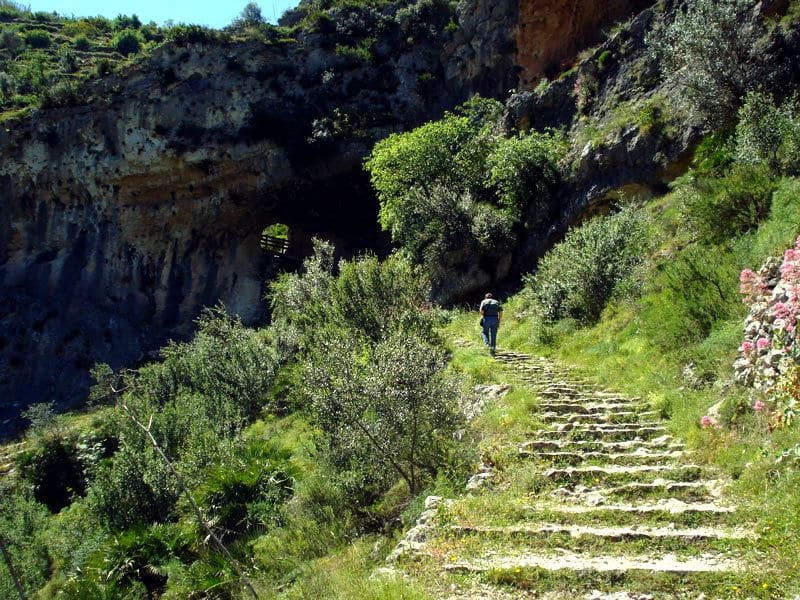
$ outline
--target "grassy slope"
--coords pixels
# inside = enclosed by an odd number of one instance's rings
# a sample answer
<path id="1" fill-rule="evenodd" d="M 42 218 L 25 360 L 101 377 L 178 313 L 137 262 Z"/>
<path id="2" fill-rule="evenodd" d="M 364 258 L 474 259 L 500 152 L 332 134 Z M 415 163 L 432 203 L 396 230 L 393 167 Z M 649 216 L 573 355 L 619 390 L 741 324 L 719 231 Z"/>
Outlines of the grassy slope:
<path id="1" fill-rule="evenodd" d="M 698 459 L 722 469 L 732 480 L 729 494 L 750 514 L 760 535 L 758 560 L 770 573 L 764 575 L 764 597 L 784 598 L 800 591 L 800 558 L 795 550 L 800 546 L 800 471 L 774 465 L 779 452 L 800 442 L 799 428 L 771 432 L 748 407 L 748 391 L 731 383 L 732 365 L 741 337 L 745 308 L 737 303 L 738 281 L 732 277 L 726 291 L 733 300 L 729 309 L 730 317 L 715 324 L 708 336 L 665 349 L 660 335 L 674 317 L 667 293 L 660 285 L 657 267 L 648 274 L 644 297 L 636 301 L 609 305 L 598 324 L 578 328 L 575 323 L 562 323 L 547 333 L 548 342 L 543 344 L 521 294 L 508 300 L 498 346 L 553 357 L 578 368 L 582 374 L 610 388 L 645 398 L 667 418 L 673 434 L 686 440 L 698 452 Z M 800 180 L 783 180 L 775 194 L 771 214 L 758 230 L 735 240 L 724 258 L 737 266 L 758 268 L 767 256 L 780 255 L 800 233 Z M 664 237 L 659 255 L 667 257 L 680 250 L 682 234 L 676 223 L 676 195 L 668 195 L 649 204 Z M 477 381 L 492 379 L 491 364 L 480 350 L 455 347 L 454 364 Z M 723 400 L 723 417 L 737 404 L 745 410 L 737 416 L 735 427 L 702 431 L 698 419 Z M 475 314 L 458 314 L 447 330 L 450 338 L 477 340 L 479 334 Z M 691 389 L 682 373 L 688 361 L 692 361 L 714 381 L 698 389 Z M 525 417 L 520 405 L 513 402 L 505 412 L 512 430 Z"/>

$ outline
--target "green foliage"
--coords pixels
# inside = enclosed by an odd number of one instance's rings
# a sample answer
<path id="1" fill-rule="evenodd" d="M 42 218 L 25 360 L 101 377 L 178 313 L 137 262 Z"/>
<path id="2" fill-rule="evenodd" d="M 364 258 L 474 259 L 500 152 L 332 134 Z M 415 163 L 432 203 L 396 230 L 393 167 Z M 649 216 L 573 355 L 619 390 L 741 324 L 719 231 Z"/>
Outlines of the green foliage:
<path id="1" fill-rule="evenodd" d="M 625 207 L 617 213 L 607 217 L 596 218 L 568 232 L 565 240 L 554 247 L 540 261 L 537 272 L 526 280 L 526 291 L 530 296 L 535 311 L 543 323 L 550 323 L 566 318 L 573 318 L 582 323 L 591 323 L 597 320 L 606 304 L 621 288 L 622 284 L 634 276 L 637 270 L 645 264 L 651 246 L 650 223 L 644 211 L 633 207 Z M 625 289 L 630 293 L 636 286 L 629 286 Z"/>
<path id="2" fill-rule="evenodd" d="M 23 33 L 23 37 L 27 45 L 31 48 L 43 49 L 49 47 L 51 43 L 51 39 L 50 35 L 46 30 L 29 30 Z"/>
<path id="3" fill-rule="evenodd" d="M 339 263 L 339 273 L 334 275 L 331 245 L 318 242 L 314 256 L 306 262 L 306 272 L 301 275 L 285 275 L 270 287 L 274 327 L 279 331 L 294 331 L 283 337 L 293 339 L 309 358 L 304 378 L 304 393 L 310 399 L 327 441 L 327 455 L 347 490 L 349 499 L 359 505 L 369 504 L 401 477 L 414 494 L 445 460 L 449 436 L 457 422 L 454 400 L 456 390 L 443 372 L 445 361 L 434 332 L 435 314 L 424 306 L 430 291 L 419 271 L 405 259 L 395 254 L 382 263 L 370 256 Z"/>
<path id="4" fill-rule="evenodd" d="M 736 165 L 725 176 L 717 178 L 709 177 L 689 178 L 690 184 L 678 187 L 678 194 L 682 204 L 680 209 L 686 226 L 695 234 L 697 240 L 712 244 L 720 244 L 732 237 L 754 229 L 768 214 L 775 182 L 768 170 L 760 166 Z"/>
<path id="5" fill-rule="evenodd" d="M 417 494 L 425 480 L 434 477 L 438 468 L 446 462 L 448 446 L 452 444 L 452 434 L 460 423 L 456 408 L 457 388 L 445 374 L 446 357 L 440 349 L 427 343 L 412 330 L 398 330 L 373 347 L 356 345 L 346 331 L 323 341 L 311 355 L 307 372 L 307 391 L 328 441 L 328 456 L 340 475 L 350 496 L 360 504 L 370 504 L 400 476 L 413 494 Z"/>
<path id="6" fill-rule="evenodd" d="M 597 59 L 597 64 L 598 68 L 603 69 L 607 64 L 609 60 L 612 56 L 611 50 L 604 50 Z"/>
<path id="7" fill-rule="evenodd" d="M 500 140 L 486 159 L 489 184 L 497 189 L 497 197 L 501 206 L 506 209 L 517 219 L 522 219 L 527 209 L 534 204 L 543 211 L 552 188 L 560 177 L 556 162 L 566 153 L 567 143 L 562 136 L 533 133 Z"/>
<path id="8" fill-rule="evenodd" d="M 92 49 L 92 42 L 90 42 L 88 37 L 83 34 L 78 35 L 72 43 L 76 50 L 79 50 L 83 52 L 86 52 Z"/>
<path id="9" fill-rule="evenodd" d="M 213 42 L 219 37 L 217 32 L 209 28 L 198 25 L 193 25 L 179 24 L 167 30 L 166 39 L 173 42 L 177 45 L 184 46 L 188 44 L 205 43 Z"/>
<path id="10" fill-rule="evenodd" d="M 47 509 L 33 499 L 25 489 L 11 488 L 5 480 L 0 480 L 0 537 L 4 541 L 16 571 L 26 592 L 31 593 L 40 588 L 45 581 L 49 564 L 42 534 L 47 516 Z M 16 589 L 4 562 L 0 556 L 0 598 L 18 598 Z"/>
<path id="11" fill-rule="evenodd" d="M 258 3 L 250 2 L 244 6 L 239 15 L 232 23 L 231 26 L 236 29 L 244 29 L 250 27 L 257 27 L 266 22 L 265 21 Z"/>
<path id="12" fill-rule="evenodd" d="M 800 109 L 796 99 L 788 100 L 778 107 L 769 95 L 759 92 L 749 92 L 739 113 L 739 122 L 736 129 L 736 157 L 738 161 L 749 164 L 765 166 L 774 171 L 796 175 L 800 169 Z"/>
<path id="13" fill-rule="evenodd" d="M 246 534 L 253 531 L 283 524 L 282 504 L 292 496 L 295 477 L 301 474 L 289 463 L 291 452 L 274 446 L 268 442 L 251 442 L 243 449 L 207 472 L 193 494 L 207 517 L 220 531 L 223 538 Z M 203 535 L 203 531 L 198 531 L 198 535 Z"/>
<path id="14" fill-rule="evenodd" d="M 142 25 L 139 18 L 136 14 L 128 15 L 119 14 L 113 21 L 111 26 L 115 30 L 121 31 L 126 30 L 138 30 Z"/>
<path id="15" fill-rule="evenodd" d="M 137 53 L 140 51 L 143 40 L 142 36 L 137 30 L 131 29 L 124 29 L 115 34 L 111 41 L 112 45 L 118 52 L 124 56 Z"/>
<path id="16" fill-rule="evenodd" d="M 565 147 L 560 135 L 531 133 L 508 139 L 502 135 L 499 124 L 502 106 L 494 101 L 475 98 L 439 121 L 428 123 L 410 132 L 390 136 L 377 144 L 365 165 L 380 201 L 380 219 L 382 227 L 391 233 L 393 240 L 414 260 L 423 264 L 434 282 L 440 279 L 447 265 L 442 256 L 469 251 L 473 259 L 502 254 L 516 241 L 521 226 L 533 207 L 539 215 L 549 205 L 551 189 L 559 177 L 557 164 Z"/>
<path id="17" fill-rule="evenodd" d="M 752 19 L 754 0 L 689 0 L 685 11 L 676 11 L 672 22 L 653 31 L 647 40 L 665 75 L 681 87 L 682 93 L 695 117 L 715 126 L 735 123 L 737 109 L 747 91 L 761 81 L 763 50 L 759 49 L 758 41 L 763 33 L 763 24 Z"/>
<path id="18" fill-rule="evenodd" d="M 336 45 L 335 51 L 338 56 L 356 63 L 369 63 L 373 57 L 370 49 L 371 43 L 359 46 L 353 46 L 341 44 Z"/>
<path id="19" fill-rule="evenodd" d="M 335 327 L 347 331 L 355 346 L 361 340 L 375 343 L 396 329 L 413 330 L 433 340 L 435 314 L 422 309 L 429 295 L 429 285 L 424 276 L 406 260 L 398 256 L 392 256 L 382 263 L 374 255 L 339 263 L 339 276 L 334 275 L 333 247 L 329 244 L 315 241 L 315 254 L 304 262 L 304 274 L 285 274 L 269 286 L 274 327 L 285 333 L 279 336 L 283 341 L 293 340 L 302 349 L 311 349 L 329 335 L 329 327 Z"/>
<path id="20" fill-rule="evenodd" d="M 265 408 L 270 398 L 269 392 L 277 367 L 277 358 L 263 333 L 246 329 L 238 319 L 228 316 L 221 307 L 206 311 L 198 320 L 198 332 L 190 343 L 173 343 L 162 350 L 162 360 L 125 375 L 120 386 L 126 388 L 125 399 L 130 410 L 143 422 L 150 422 L 151 431 L 169 457 L 176 462 L 183 476 L 193 484 L 207 465 L 216 463 L 218 456 L 231 453 L 236 438 L 244 424 Z M 90 499 L 97 512 L 115 528 L 122 529 L 167 519 L 174 514 L 178 493 L 172 476 L 139 430 L 121 411 L 115 417 L 114 429 L 119 437 L 120 451 L 98 470 L 97 479 L 90 491 Z M 103 394 L 95 391 L 92 395 L 101 398 Z M 95 370 L 96 376 L 102 376 L 101 370 Z"/>
<path id="21" fill-rule="evenodd" d="M 655 283 L 660 289 L 660 293 L 646 298 L 645 304 L 649 333 L 652 339 L 663 348 L 671 348 L 678 344 L 697 341 L 706 337 L 715 325 L 730 317 L 738 308 L 738 297 L 731 284 L 737 281 L 739 271 L 736 257 L 731 255 L 730 250 L 724 247 L 692 245 L 658 267 Z"/>

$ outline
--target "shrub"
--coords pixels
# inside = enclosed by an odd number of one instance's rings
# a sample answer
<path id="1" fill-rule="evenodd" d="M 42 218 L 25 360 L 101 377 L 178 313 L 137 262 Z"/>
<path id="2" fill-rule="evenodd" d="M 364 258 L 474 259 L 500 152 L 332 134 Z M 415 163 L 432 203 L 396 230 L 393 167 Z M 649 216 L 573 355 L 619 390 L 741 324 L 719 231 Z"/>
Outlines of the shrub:
<path id="1" fill-rule="evenodd" d="M 115 34 L 111 41 L 112 46 L 121 54 L 125 56 L 138 53 L 141 48 L 141 44 L 143 40 L 142 36 L 138 31 L 131 29 L 125 29 Z"/>
<path id="2" fill-rule="evenodd" d="M 29 9 L 18 3 L 7 0 L 0 0 L 0 21 L 8 21 L 23 17 L 30 12 Z"/>
<path id="3" fill-rule="evenodd" d="M 179 24 L 167 30 L 166 37 L 169 40 L 180 46 L 184 46 L 191 43 L 207 43 L 216 40 L 217 36 L 213 30 L 199 25 L 191 25 Z"/>
<path id="4" fill-rule="evenodd" d="M 24 588 L 30 591 L 37 590 L 45 583 L 49 567 L 46 549 L 43 538 L 43 533 L 47 516 L 47 509 L 33 500 L 29 494 L 18 485 L 12 488 L 7 479 L 0 482 L 0 536 L 12 561 Z M 20 597 L 6 567 L 5 560 L 2 560 L 3 566 L 0 570 L 0 598 L 15 598 Z"/>
<path id="5" fill-rule="evenodd" d="M 40 98 L 40 106 L 43 108 L 51 108 L 69 106 L 77 104 L 80 99 L 77 82 L 70 80 L 61 80 L 42 90 Z"/>
<path id="6" fill-rule="evenodd" d="M 526 210 L 534 203 L 541 209 L 548 205 L 551 192 L 559 177 L 558 162 L 566 153 L 567 143 L 563 136 L 554 133 L 544 134 L 534 132 L 500 140 L 487 157 L 488 179 L 489 184 L 497 189 L 498 202 L 518 219 L 522 219 Z"/>
<path id="7" fill-rule="evenodd" d="M 22 39 L 16 31 L 12 29 L 2 29 L 0 32 L 0 48 L 5 49 L 13 56 L 17 54 L 22 45 Z"/>
<path id="8" fill-rule="evenodd" d="M 659 62 L 666 77 L 679 86 L 695 118 L 716 126 L 735 123 L 737 110 L 746 92 L 757 82 L 763 81 L 764 64 L 762 60 L 764 52 L 757 43 L 763 32 L 763 24 L 753 21 L 753 0 L 688 0 L 686 11 L 676 10 L 672 23 L 656 28 L 646 39 Z"/>
<path id="9" fill-rule="evenodd" d="M 251 27 L 258 27 L 265 22 L 260 6 L 254 2 L 250 2 L 244 6 L 239 15 L 231 24 L 231 27 L 235 29 L 245 29 Z"/>
<path id="10" fill-rule="evenodd" d="M 24 33 L 23 37 L 27 45 L 32 48 L 42 49 L 50 47 L 51 41 L 50 35 L 47 31 L 41 30 L 29 30 Z"/>
<path id="11" fill-rule="evenodd" d="M 692 245 L 681 251 L 659 266 L 656 279 L 656 288 L 662 292 L 654 298 L 649 298 L 646 303 L 647 315 L 642 320 L 649 324 L 649 336 L 664 348 L 674 349 L 676 345 L 700 340 L 709 334 L 716 324 L 730 317 L 737 308 L 735 293 L 732 288 L 737 272 L 736 256 L 726 247 L 702 246 Z"/>
<path id="12" fill-rule="evenodd" d="M 14 95 L 16 87 L 16 80 L 9 74 L 4 72 L 0 72 L 0 99 L 5 100 L 9 100 Z"/>
<path id="13" fill-rule="evenodd" d="M 695 233 L 697 241 L 709 244 L 719 244 L 753 229 L 768 215 L 772 196 L 776 184 L 768 170 L 760 166 L 742 165 L 735 165 L 726 176 L 717 178 L 703 177 L 697 178 L 688 186 L 679 187 L 681 202 L 680 210 L 683 220 L 691 231 Z"/>
<path id="14" fill-rule="evenodd" d="M 368 63 L 372 61 L 373 56 L 370 48 L 372 44 L 370 43 L 358 46 L 354 46 L 339 44 L 336 45 L 335 51 L 337 55 L 354 63 Z"/>
<path id="15" fill-rule="evenodd" d="M 642 266 L 647 259 L 650 243 L 649 220 L 641 208 L 626 207 L 614 215 L 596 218 L 570 231 L 563 242 L 559 243 L 541 259 L 536 274 L 526 278 L 526 289 L 534 304 L 534 309 L 544 324 L 567 318 L 573 318 L 583 323 L 591 323 L 597 320 L 606 304 L 610 300 L 621 284 L 633 276 L 637 268 Z"/>
<path id="16" fill-rule="evenodd" d="M 327 454 L 356 503 L 360 505 L 371 503 L 400 477 L 406 483 L 411 494 L 416 494 L 427 480 L 435 477 L 437 470 L 446 460 L 448 446 L 454 442 L 452 436 L 460 423 L 457 408 L 458 388 L 445 372 L 447 361 L 444 352 L 420 339 L 412 329 L 398 329 L 371 348 L 354 344 L 350 332 L 344 331 L 323 341 L 312 355 L 307 371 L 307 391 L 328 441 Z"/>
<path id="17" fill-rule="evenodd" d="M 101 58 L 96 65 L 96 71 L 97 77 L 101 78 L 106 76 L 110 74 L 113 70 L 113 66 L 111 61 L 107 58 Z"/>
<path id="18" fill-rule="evenodd" d="M 430 287 L 425 277 L 405 259 L 395 255 L 382 262 L 372 255 L 340 263 L 338 276 L 334 275 L 333 247 L 329 244 L 316 240 L 314 255 L 305 262 L 305 274 L 285 274 L 270 286 L 271 306 L 273 310 L 273 324 L 280 328 L 295 328 L 297 339 L 301 348 L 310 350 L 329 334 L 328 327 L 333 326 L 347 329 L 354 340 L 370 340 L 375 343 L 396 328 L 413 329 L 429 339 L 433 339 L 434 314 L 419 309 L 427 301 Z"/>
<path id="19" fill-rule="evenodd" d="M 77 59 L 76 54 L 72 51 L 67 49 L 60 54 L 59 63 L 62 70 L 65 73 L 71 74 L 76 72 L 78 68 Z"/>
<path id="20" fill-rule="evenodd" d="M 112 28 L 119 31 L 126 30 L 138 30 L 141 26 L 141 22 L 139 18 L 136 14 L 129 16 L 120 14 L 112 21 Z"/>
<path id="21" fill-rule="evenodd" d="M 800 107 L 795 99 L 788 100 L 778 107 L 769 95 L 759 92 L 749 92 L 739 113 L 739 122 L 736 129 L 736 157 L 739 162 L 755 165 L 764 165 L 777 172 L 782 172 L 794 175 L 800 171 Z"/>
<path id="22" fill-rule="evenodd" d="M 92 48 L 92 44 L 87 36 L 83 34 L 77 36 L 74 40 L 73 45 L 76 50 L 83 51 L 88 51 Z"/>

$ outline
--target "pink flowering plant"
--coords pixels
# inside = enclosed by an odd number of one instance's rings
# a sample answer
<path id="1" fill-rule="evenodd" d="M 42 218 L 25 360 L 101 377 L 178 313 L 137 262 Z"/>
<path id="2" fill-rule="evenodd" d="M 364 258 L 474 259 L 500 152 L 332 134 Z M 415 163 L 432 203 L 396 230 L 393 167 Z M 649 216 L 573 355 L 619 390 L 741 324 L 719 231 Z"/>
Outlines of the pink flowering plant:
<path id="1" fill-rule="evenodd" d="M 794 247 L 787 250 L 781 260 L 768 262 L 758 273 L 746 268 L 740 275 L 740 292 L 744 302 L 750 306 L 750 312 L 745 325 L 745 337 L 739 349 L 739 356 L 734 366 L 737 380 L 762 392 L 768 392 L 798 359 L 797 326 L 800 315 L 800 237 Z"/>
<path id="2" fill-rule="evenodd" d="M 750 313 L 745 324 L 745 337 L 739 348 L 739 355 L 734 365 L 737 380 L 753 387 L 763 395 L 752 404 L 752 410 L 773 429 L 792 425 L 800 414 L 800 344 L 797 337 L 797 326 L 800 319 L 800 237 L 794 246 L 786 251 L 782 259 L 769 262 L 757 273 L 748 269 L 742 272 L 740 278 L 740 291 L 744 302 L 750 306 Z"/>

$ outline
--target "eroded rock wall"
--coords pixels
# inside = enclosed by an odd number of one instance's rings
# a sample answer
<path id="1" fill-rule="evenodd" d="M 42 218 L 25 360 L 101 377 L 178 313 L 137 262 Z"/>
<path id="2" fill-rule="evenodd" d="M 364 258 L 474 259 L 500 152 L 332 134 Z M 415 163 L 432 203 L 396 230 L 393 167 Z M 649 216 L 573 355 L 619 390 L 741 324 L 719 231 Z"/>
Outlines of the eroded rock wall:
<path id="1" fill-rule="evenodd" d="M 519 13 L 516 31 L 516 62 L 519 67 L 520 84 L 522 89 L 531 87 L 544 76 L 552 77 L 574 65 L 576 55 L 582 50 L 600 42 L 608 30 L 617 23 L 633 16 L 655 3 L 651 0 L 519 0 Z"/>

